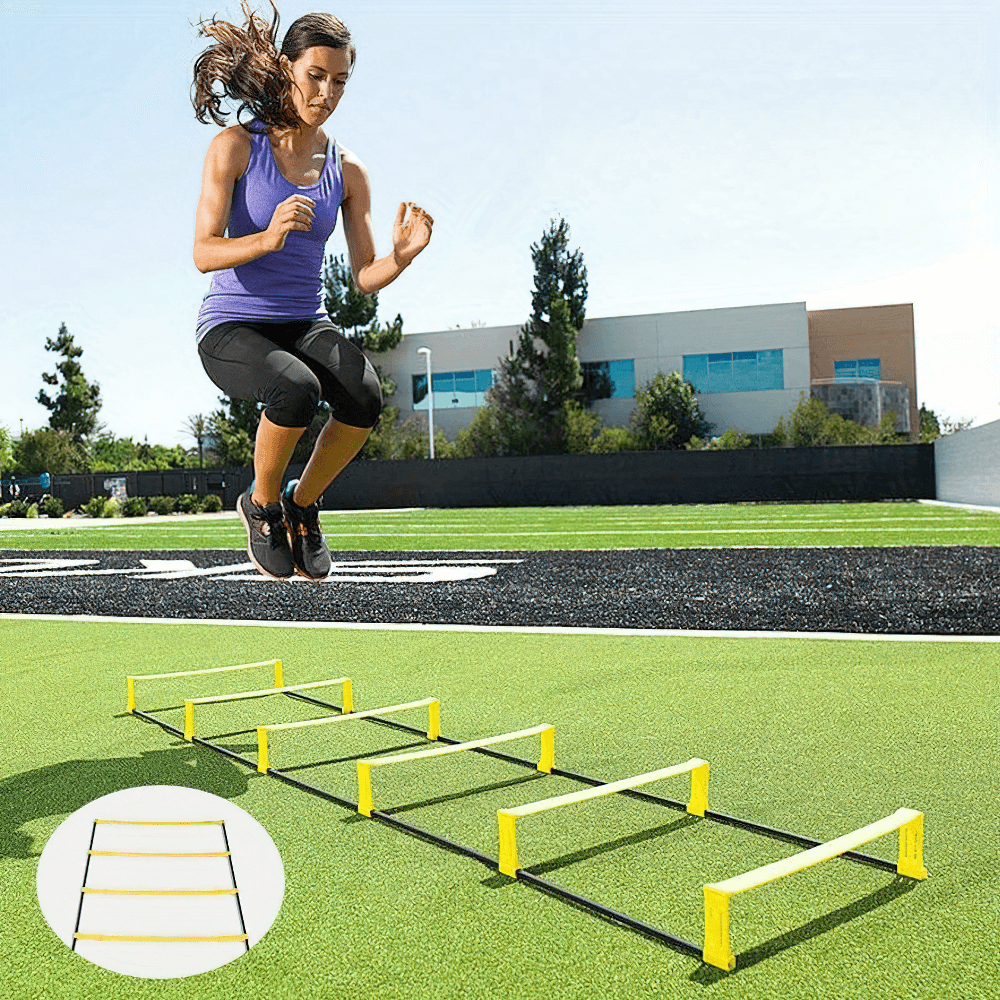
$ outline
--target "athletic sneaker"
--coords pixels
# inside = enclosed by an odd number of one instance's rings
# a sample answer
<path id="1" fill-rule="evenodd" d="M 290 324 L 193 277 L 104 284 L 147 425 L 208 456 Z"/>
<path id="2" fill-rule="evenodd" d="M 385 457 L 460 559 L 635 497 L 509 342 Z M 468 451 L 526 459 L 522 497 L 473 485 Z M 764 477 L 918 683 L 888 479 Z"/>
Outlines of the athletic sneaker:
<path id="1" fill-rule="evenodd" d="M 331 555 L 320 530 L 318 518 L 318 502 L 306 507 L 301 507 L 293 501 L 292 497 L 299 480 L 294 480 L 288 483 L 282 495 L 282 505 L 291 540 L 291 549 L 295 572 L 314 582 L 319 582 L 329 574 L 331 567 Z"/>
<path id="2" fill-rule="evenodd" d="M 248 535 L 247 552 L 252 562 L 262 574 L 274 579 L 289 579 L 295 570 L 281 503 L 276 502 L 261 506 L 252 500 L 253 482 L 250 487 L 239 497 L 237 509 Z"/>

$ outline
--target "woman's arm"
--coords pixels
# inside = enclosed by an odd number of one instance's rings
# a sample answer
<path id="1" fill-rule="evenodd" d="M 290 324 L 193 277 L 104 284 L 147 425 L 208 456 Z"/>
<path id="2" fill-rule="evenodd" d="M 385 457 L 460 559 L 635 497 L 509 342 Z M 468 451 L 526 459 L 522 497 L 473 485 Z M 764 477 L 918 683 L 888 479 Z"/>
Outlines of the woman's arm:
<path id="1" fill-rule="evenodd" d="M 341 211 L 354 281 L 359 290 L 364 294 L 370 294 L 392 283 L 429 242 L 433 220 L 425 211 L 412 203 L 401 203 L 393 227 L 393 253 L 376 260 L 373 228 L 370 212 L 370 185 L 367 171 L 363 163 L 347 150 L 341 148 L 344 189 Z M 408 205 L 410 210 L 409 217 L 404 220 Z"/>
<path id="2" fill-rule="evenodd" d="M 233 126 L 216 135 L 209 147 L 204 164 L 202 186 L 196 214 L 193 256 L 195 264 L 202 273 L 245 264 L 283 247 L 288 233 L 293 230 L 309 231 L 314 216 L 312 200 L 302 195 L 292 195 L 276 207 L 268 226 L 264 231 L 236 238 L 226 238 L 224 234 L 230 218 L 233 190 L 236 180 L 247 170 L 251 148 L 250 140 L 241 126 Z"/>

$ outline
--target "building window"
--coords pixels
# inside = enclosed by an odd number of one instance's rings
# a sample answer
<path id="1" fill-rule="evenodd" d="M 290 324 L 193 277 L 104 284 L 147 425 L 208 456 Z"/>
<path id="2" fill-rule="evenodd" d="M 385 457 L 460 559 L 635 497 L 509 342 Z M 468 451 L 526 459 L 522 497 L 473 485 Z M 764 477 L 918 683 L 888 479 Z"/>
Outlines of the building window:
<path id="1" fill-rule="evenodd" d="M 483 370 L 452 372 L 433 372 L 434 409 L 473 407 L 483 406 L 486 391 L 493 386 L 494 372 L 488 369 Z M 413 410 L 425 410 L 429 408 L 427 392 L 427 379 L 425 374 L 412 375 Z"/>
<path id="2" fill-rule="evenodd" d="M 585 391 L 589 400 L 608 398 L 631 398 L 635 396 L 634 359 L 610 361 L 586 362 L 581 363 Z"/>
<path id="3" fill-rule="evenodd" d="M 783 354 L 782 348 L 774 350 L 744 351 L 683 356 L 683 377 L 701 394 L 756 391 L 784 389 Z"/>
<path id="4" fill-rule="evenodd" d="M 869 358 L 838 361 L 834 361 L 834 376 L 836 381 L 880 380 L 880 358 Z"/>

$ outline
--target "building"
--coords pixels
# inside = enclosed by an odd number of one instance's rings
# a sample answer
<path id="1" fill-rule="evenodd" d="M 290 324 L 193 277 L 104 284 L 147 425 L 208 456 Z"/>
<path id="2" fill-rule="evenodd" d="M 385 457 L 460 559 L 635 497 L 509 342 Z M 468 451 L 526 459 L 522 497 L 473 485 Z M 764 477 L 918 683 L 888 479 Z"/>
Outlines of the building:
<path id="1" fill-rule="evenodd" d="M 804 301 L 692 311 L 587 319 L 578 337 L 578 353 L 594 407 L 606 426 L 625 425 L 634 407 L 635 389 L 659 372 L 678 371 L 697 388 L 700 406 L 718 434 L 730 427 L 751 434 L 767 433 L 798 404 L 802 392 L 823 397 L 830 409 L 858 422 L 873 423 L 890 408 L 898 411 L 897 429 L 907 432 L 918 428 L 912 304 L 808 311 Z M 451 438 L 469 423 L 492 383 L 498 359 L 513 351 L 520 326 L 504 326 L 449 330 L 405 336 L 400 345 L 376 360 L 399 387 L 393 399 L 402 419 L 426 413 L 429 406 L 425 362 L 417 348 L 431 348 L 435 426 Z"/>

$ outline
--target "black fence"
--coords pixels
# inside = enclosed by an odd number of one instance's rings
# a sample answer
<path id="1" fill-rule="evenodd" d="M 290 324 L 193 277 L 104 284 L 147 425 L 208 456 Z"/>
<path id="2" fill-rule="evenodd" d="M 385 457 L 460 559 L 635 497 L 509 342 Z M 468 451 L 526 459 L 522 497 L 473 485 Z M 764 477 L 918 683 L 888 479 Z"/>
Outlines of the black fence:
<path id="1" fill-rule="evenodd" d="M 628 452 L 606 455 L 569 455 L 449 460 L 353 461 L 327 490 L 323 505 L 328 509 L 716 503 L 743 501 L 852 501 L 935 498 L 934 452 L 933 445 L 903 445 L 752 449 L 711 452 Z M 51 491 L 70 508 L 84 503 L 91 495 L 111 493 L 103 482 L 122 476 L 129 496 L 188 493 L 221 495 L 225 508 L 234 509 L 237 498 L 253 479 L 251 469 L 179 470 L 163 472 L 100 473 L 86 476 L 53 476 Z M 288 478 L 299 476 L 303 466 L 291 466 Z"/>

